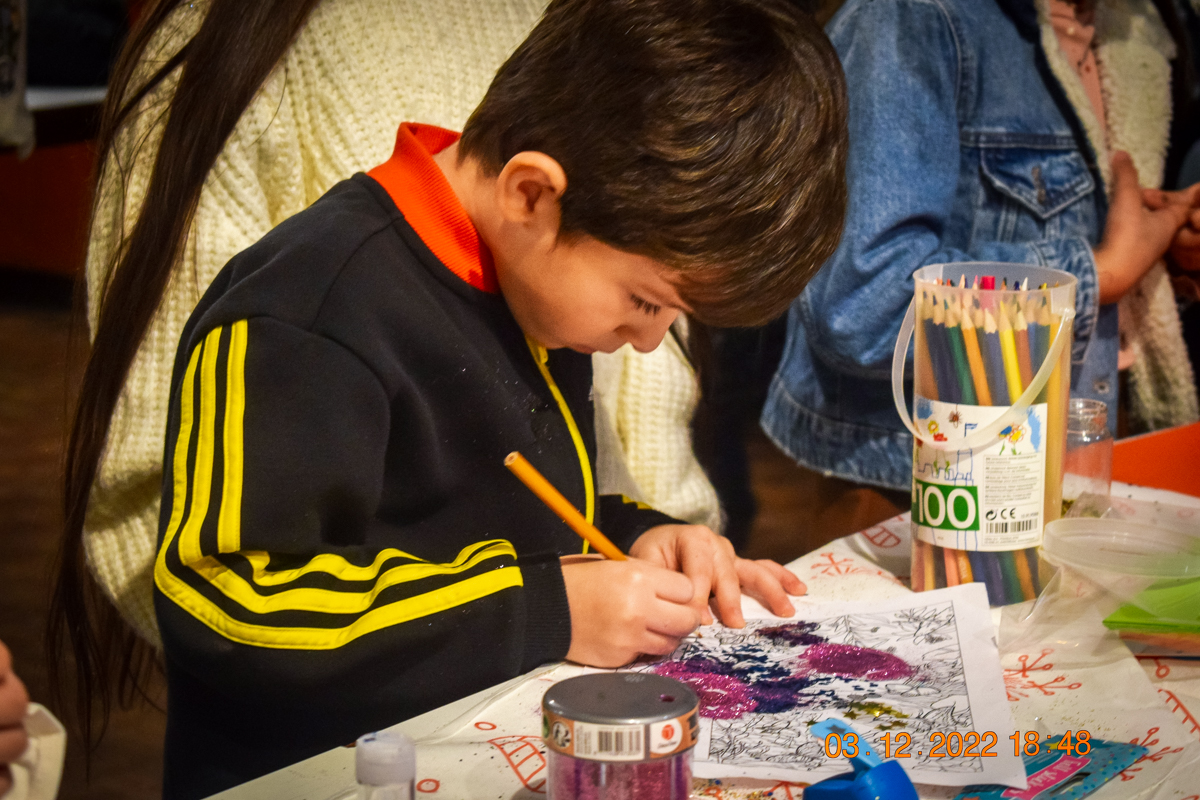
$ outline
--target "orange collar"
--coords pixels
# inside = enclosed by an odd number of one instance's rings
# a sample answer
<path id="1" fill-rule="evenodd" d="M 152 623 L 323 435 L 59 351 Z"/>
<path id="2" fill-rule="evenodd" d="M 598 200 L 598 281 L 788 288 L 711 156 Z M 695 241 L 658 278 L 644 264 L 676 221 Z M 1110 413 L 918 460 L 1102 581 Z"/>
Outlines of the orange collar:
<path id="1" fill-rule="evenodd" d="M 368 172 L 388 193 L 408 223 L 437 258 L 458 277 L 475 288 L 492 293 L 499 292 L 492 256 L 442 172 L 431 157 L 460 139 L 460 134 L 434 126 L 414 123 L 403 123 L 399 128 L 393 154 L 388 161 Z"/>

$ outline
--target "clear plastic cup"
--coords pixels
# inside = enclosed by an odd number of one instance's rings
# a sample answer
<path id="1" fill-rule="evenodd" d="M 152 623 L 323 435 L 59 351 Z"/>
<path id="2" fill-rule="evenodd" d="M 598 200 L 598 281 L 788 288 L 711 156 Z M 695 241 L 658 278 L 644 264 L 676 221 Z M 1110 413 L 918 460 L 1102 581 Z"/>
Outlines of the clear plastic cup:
<path id="1" fill-rule="evenodd" d="M 1081 494 L 1109 495 L 1111 490 L 1113 447 L 1113 439 L 1107 423 L 1108 408 L 1104 402 L 1091 399 L 1071 398 L 1068 407 L 1067 430 L 1063 486 L 1064 513 Z"/>

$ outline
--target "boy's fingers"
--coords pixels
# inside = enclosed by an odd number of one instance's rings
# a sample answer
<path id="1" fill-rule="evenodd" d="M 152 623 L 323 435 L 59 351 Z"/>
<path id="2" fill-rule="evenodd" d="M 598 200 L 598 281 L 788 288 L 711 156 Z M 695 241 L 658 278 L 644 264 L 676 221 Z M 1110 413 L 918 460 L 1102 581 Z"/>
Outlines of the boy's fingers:
<path id="1" fill-rule="evenodd" d="M 682 605 L 658 601 L 647 617 L 646 629 L 654 633 L 679 639 L 690 634 L 700 625 L 700 613 L 691 605 Z"/>
<path id="2" fill-rule="evenodd" d="M 2 797 L 12 788 L 12 781 L 11 774 L 8 767 L 6 765 L 0 764 L 0 797 Z"/>
<path id="3" fill-rule="evenodd" d="M 652 582 L 654 592 L 657 597 L 670 603 L 689 605 L 694 598 L 695 590 L 693 580 L 685 574 L 660 568 L 651 568 L 644 577 Z"/>
<path id="4" fill-rule="evenodd" d="M 646 631 L 643 638 L 643 644 L 639 649 L 642 654 L 659 656 L 668 655 L 678 648 L 680 642 L 678 638 L 670 637 L 650 631 Z"/>
<path id="5" fill-rule="evenodd" d="M 741 594 L 739 577 L 733 563 L 725 559 L 719 559 L 715 564 L 716 574 L 714 584 L 715 605 L 717 614 L 720 619 L 726 626 L 738 628 L 744 627 L 745 621 L 741 611 Z"/>
<path id="6" fill-rule="evenodd" d="M 792 616 L 795 611 L 782 586 L 781 576 L 767 565 L 772 562 L 752 561 L 744 561 L 739 564 L 739 573 L 744 590 L 777 616 Z"/>
<path id="7" fill-rule="evenodd" d="M 701 613 L 707 606 L 712 589 L 714 568 L 712 548 L 700 546 L 688 546 L 683 549 L 680 560 L 681 571 L 692 580 L 694 593 L 690 603 Z"/>
<path id="8" fill-rule="evenodd" d="M 773 561 L 767 561 L 768 568 L 778 577 L 783 588 L 787 593 L 793 596 L 801 596 L 806 594 L 807 588 L 805 584 L 792 571 Z"/>

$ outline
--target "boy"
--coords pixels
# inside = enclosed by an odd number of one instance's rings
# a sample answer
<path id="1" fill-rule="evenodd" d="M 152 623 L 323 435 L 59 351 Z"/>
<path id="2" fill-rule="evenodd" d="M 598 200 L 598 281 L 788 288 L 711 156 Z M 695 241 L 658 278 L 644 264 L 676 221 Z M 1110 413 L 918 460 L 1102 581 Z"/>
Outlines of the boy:
<path id="1" fill-rule="evenodd" d="M 608 668 L 671 650 L 708 615 L 710 596 L 723 622 L 740 626 L 739 586 L 783 615 L 804 585 L 777 564 L 736 559 L 725 539 L 615 497 L 594 497 L 589 353 L 625 344 L 652 350 L 681 309 L 714 324 L 756 325 L 782 311 L 836 244 L 844 203 L 844 89 L 836 57 L 816 23 L 784 0 L 560 0 L 504 66 L 461 136 L 429 126 L 403 125 L 391 161 L 342 183 L 229 263 L 194 312 L 178 349 L 167 440 L 156 599 L 168 670 L 167 797 L 202 797 L 560 658 Z M 633 559 L 617 563 L 584 556 L 580 540 L 501 466 L 518 449 Z"/>

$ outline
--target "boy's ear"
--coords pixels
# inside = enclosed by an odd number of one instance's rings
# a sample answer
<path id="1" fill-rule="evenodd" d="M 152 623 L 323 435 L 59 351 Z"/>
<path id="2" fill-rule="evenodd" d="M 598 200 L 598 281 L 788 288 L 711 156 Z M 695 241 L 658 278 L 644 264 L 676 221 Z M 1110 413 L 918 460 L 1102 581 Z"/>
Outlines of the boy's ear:
<path id="1" fill-rule="evenodd" d="M 531 222 L 543 215 L 551 215 L 556 229 L 558 222 L 558 202 L 568 185 L 565 171 L 555 159 L 543 153 L 535 151 L 523 151 L 513 156 L 505 165 L 497 178 L 496 188 L 497 198 L 503 217 L 509 222 L 520 223 Z"/>

